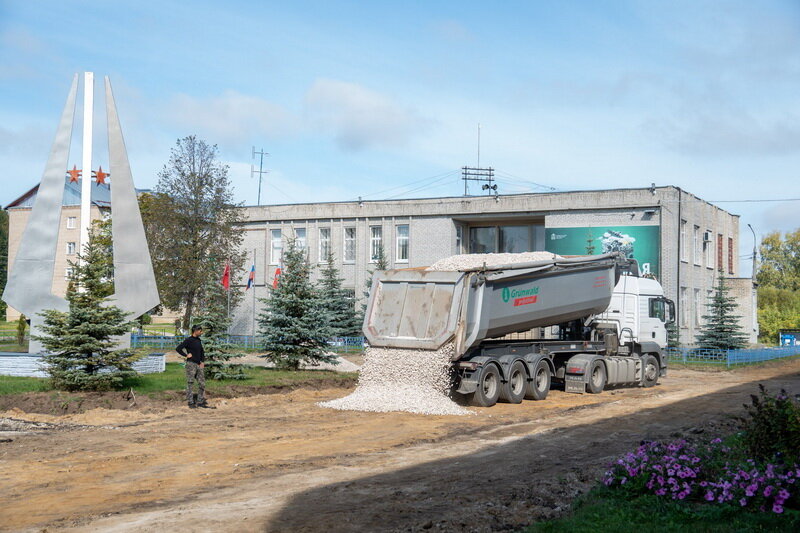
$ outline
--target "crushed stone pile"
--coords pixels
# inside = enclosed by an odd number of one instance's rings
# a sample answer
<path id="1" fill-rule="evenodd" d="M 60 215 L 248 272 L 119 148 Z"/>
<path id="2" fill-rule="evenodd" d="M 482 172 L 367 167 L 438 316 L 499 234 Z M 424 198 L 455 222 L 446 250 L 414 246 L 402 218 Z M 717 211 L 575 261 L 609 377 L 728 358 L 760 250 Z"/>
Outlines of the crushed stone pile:
<path id="1" fill-rule="evenodd" d="M 521 263 L 539 261 L 549 261 L 555 259 L 561 259 L 562 257 L 550 252 L 539 251 L 537 252 L 512 253 L 463 254 L 451 256 L 440 260 L 427 268 L 430 271 L 456 271 L 480 267 L 486 264 L 488 267 L 516 263 Z"/>
<path id="2" fill-rule="evenodd" d="M 461 415 L 472 414 L 471 411 L 453 402 L 448 396 L 450 385 L 449 369 L 454 349 L 453 343 L 447 343 L 437 351 L 370 347 L 365 351 L 365 361 L 361 369 L 356 390 L 348 396 L 339 399 L 318 403 L 322 407 L 343 410 L 350 410 L 374 412 L 385 412 L 400 411 L 430 415 Z"/>

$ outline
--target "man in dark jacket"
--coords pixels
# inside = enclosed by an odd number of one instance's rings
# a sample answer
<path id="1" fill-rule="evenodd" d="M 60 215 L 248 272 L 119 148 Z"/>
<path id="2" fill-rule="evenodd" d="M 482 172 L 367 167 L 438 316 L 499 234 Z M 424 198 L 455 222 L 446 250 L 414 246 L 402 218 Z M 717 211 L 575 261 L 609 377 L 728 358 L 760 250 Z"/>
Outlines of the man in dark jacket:
<path id="1" fill-rule="evenodd" d="M 201 325 L 194 325 L 191 329 L 191 336 L 187 338 L 176 347 L 176 352 L 186 358 L 186 369 L 187 388 L 186 395 L 189 408 L 201 407 L 205 408 L 209 407 L 204 397 L 205 387 L 204 364 L 205 357 L 204 351 L 200 337 L 203 332 Z M 197 380 L 197 385 L 198 391 L 196 401 L 193 392 L 193 382 Z"/>

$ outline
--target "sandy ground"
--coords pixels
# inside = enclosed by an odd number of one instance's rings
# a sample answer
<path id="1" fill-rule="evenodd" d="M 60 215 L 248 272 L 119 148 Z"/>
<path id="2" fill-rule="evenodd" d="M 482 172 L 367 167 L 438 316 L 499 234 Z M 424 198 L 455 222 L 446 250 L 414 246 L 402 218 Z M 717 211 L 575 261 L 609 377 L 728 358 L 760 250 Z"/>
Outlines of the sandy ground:
<path id="1" fill-rule="evenodd" d="M 61 417 L 13 412 L 0 415 L 14 418 L 0 435 L 0 529 L 18 531 L 312 531 L 495 531 L 515 528 L 564 513 L 575 494 L 587 489 L 609 460 L 646 439 L 724 431 L 760 383 L 800 394 L 800 360 L 726 372 L 671 371 L 658 387 L 608 390 L 599 395 L 574 395 L 554 390 L 546 401 L 475 409 L 477 416 L 454 417 L 333 411 L 316 407 L 317 402 L 346 395 L 347 389 L 310 390 L 216 401 L 216 410 L 169 409 L 159 414 L 99 409 Z M 26 426 L 24 421 L 50 423 Z"/>

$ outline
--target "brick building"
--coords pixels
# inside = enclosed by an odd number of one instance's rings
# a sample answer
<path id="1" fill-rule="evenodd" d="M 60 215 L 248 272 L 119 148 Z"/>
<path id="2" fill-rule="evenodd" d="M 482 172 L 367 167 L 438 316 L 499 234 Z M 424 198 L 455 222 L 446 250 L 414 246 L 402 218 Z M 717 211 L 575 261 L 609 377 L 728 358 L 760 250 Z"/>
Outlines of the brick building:
<path id="1" fill-rule="evenodd" d="M 310 263 L 322 265 L 328 251 L 332 252 L 346 287 L 360 298 L 380 246 L 384 247 L 390 268 L 427 266 L 442 258 L 459 253 L 547 251 L 568 255 L 598 253 L 619 248 L 637 259 L 643 272 L 654 276 L 663 284 L 667 297 L 675 301 L 682 343 L 693 343 L 719 270 L 729 277 L 740 304 L 741 326 L 756 343 L 755 292 L 751 278 L 739 278 L 739 217 L 674 186 L 663 187 L 507 195 L 253 206 L 244 208 L 246 214 L 244 247 L 256 264 L 256 298 L 267 297 L 287 239 L 294 237 L 307 251 Z M 259 313 L 261 305 L 248 296 L 235 312 L 234 332 L 252 334 L 254 310 Z M 243 284 L 247 273 L 243 272 L 233 278 Z"/>

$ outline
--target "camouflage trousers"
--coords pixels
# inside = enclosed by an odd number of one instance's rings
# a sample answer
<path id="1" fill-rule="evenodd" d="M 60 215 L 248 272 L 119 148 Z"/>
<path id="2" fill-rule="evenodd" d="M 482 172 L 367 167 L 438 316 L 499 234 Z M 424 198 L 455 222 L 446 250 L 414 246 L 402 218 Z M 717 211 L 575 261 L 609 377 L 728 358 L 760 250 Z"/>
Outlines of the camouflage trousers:
<path id="1" fill-rule="evenodd" d="M 198 390 L 197 403 L 203 403 L 205 400 L 204 396 L 205 388 L 205 381 L 204 368 L 202 368 L 196 363 L 187 360 L 185 370 L 187 383 L 186 396 L 188 403 L 194 403 L 193 390 L 193 384 L 196 380 Z"/>

